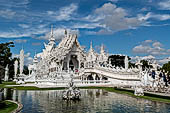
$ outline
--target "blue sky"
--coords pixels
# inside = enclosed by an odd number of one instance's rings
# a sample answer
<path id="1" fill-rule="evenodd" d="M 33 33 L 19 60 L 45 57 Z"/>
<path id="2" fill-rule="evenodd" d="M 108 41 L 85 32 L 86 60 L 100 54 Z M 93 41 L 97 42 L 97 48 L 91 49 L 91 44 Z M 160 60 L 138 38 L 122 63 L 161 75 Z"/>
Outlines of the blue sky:
<path id="1" fill-rule="evenodd" d="M 51 25 L 53 25 L 55 37 L 58 42 L 62 39 L 64 33 L 64 29 L 68 29 L 69 33 L 77 33 L 79 37 L 80 44 L 85 46 L 88 51 L 91 40 L 93 43 L 93 47 L 97 50 L 101 44 L 104 44 L 107 52 L 114 54 L 124 54 L 134 57 L 132 58 L 147 57 L 145 56 L 152 57 L 158 59 L 162 63 L 169 61 L 170 49 L 170 8 L 170 0 L 0 0 L 0 42 L 14 41 L 16 47 L 12 49 L 14 56 L 18 54 L 23 45 L 27 59 L 27 60 L 31 60 L 35 52 L 41 52 L 43 48 L 43 43 L 48 41 L 50 30 Z"/>

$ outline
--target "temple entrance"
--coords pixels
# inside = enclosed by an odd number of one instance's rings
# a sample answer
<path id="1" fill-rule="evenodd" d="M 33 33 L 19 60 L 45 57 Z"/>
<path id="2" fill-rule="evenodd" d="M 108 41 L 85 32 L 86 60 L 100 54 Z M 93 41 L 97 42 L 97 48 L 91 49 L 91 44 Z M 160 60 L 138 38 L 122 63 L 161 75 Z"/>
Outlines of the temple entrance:
<path id="1" fill-rule="evenodd" d="M 77 56 L 75 55 L 71 55 L 71 57 L 69 63 L 69 68 L 72 70 L 78 69 L 79 67 L 79 63 L 77 59 Z"/>

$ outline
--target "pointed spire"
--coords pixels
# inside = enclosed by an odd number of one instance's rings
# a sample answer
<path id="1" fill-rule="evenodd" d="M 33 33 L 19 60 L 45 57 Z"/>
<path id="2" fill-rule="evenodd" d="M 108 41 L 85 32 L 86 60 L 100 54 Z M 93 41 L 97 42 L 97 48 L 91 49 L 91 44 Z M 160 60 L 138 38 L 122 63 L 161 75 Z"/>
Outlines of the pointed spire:
<path id="1" fill-rule="evenodd" d="M 33 61 L 35 63 L 39 62 L 38 61 L 37 55 L 35 50 L 35 53 Z"/>
<path id="2" fill-rule="evenodd" d="M 34 58 L 36 58 L 37 57 L 36 50 L 35 53 Z"/>
<path id="3" fill-rule="evenodd" d="M 20 50 L 24 50 L 24 47 L 22 43 L 22 49 Z"/>
<path id="4" fill-rule="evenodd" d="M 55 44 L 55 39 L 53 33 L 53 25 L 51 25 L 51 35 L 49 39 L 49 44 Z"/>
<path id="5" fill-rule="evenodd" d="M 94 52 L 93 47 L 92 41 L 91 40 L 89 52 Z"/>
<path id="6" fill-rule="evenodd" d="M 53 25 L 51 25 L 51 37 L 53 37 Z"/>
<path id="7" fill-rule="evenodd" d="M 93 49 L 92 42 L 92 40 L 90 44 L 90 49 Z"/>
<path id="8" fill-rule="evenodd" d="M 64 32 L 65 36 L 67 36 L 67 30 L 66 28 Z"/>
<path id="9" fill-rule="evenodd" d="M 104 47 L 104 45 L 102 43 L 100 53 L 104 53 L 105 52 Z"/>

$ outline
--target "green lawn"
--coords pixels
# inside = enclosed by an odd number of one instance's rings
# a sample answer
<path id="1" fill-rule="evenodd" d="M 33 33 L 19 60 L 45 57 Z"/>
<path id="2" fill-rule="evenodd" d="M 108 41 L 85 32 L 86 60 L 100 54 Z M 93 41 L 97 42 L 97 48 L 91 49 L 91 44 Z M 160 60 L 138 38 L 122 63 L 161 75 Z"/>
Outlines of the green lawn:
<path id="1" fill-rule="evenodd" d="M 10 113 L 15 110 L 18 106 L 18 105 L 12 102 L 6 101 L 2 101 L 4 102 L 0 102 L 0 113 Z"/>
<path id="2" fill-rule="evenodd" d="M 64 87 L 52 88 L 40 88 L 32 86 L 17 86 L 11 87 L 13 86 L 9 87 L 6 88 L 13 88 L 17 90 L 59 90 L 66 89 Z"/>
<path id="3" fill-rule="evenodd" d="M 4 88 L 6 84 L 7 85 L 16 85 L 16 83 L 14 82 L 2 82 L 2 84 L 0 84 L 0 88 Z"/>

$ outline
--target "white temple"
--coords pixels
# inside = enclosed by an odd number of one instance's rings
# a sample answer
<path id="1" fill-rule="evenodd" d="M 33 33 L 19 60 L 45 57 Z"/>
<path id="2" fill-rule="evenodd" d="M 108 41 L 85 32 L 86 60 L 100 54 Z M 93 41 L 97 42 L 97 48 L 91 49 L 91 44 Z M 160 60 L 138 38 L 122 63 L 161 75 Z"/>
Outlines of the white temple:
<path id="1" fill-rule="evenodd" d="M 139 71 L 137 68 L 131 69 L 128 68 L 128 59 L 126 55 L 125 60 L 125 68 L 116 67 L 111 65 L 108 61 L 108 53 L 105 52 L 103 44 L 101 47 L 100 53 L 95 52 L 93 48 L 92 42 L 91 42 L 89 51 L 85 52 L 83 48 L 80 44 L 77 39 L 78 38 L 76 34 L 69 34 L 65 29 L 65 35 L 62 40 L 58 45 L 56 45 L 55 40 L 53 33 L 53 29 L 51 29 L 51 35 L 49 36 L 49 40 L 48 44 L 44 43 L 44 47 L 45 47 L 42 52 L 43 53 L 38 53 L 38 58 L 36 54 L 33 60 L 33 64 L 29 65 L 29 75 L 25 79 L 26 82 L 34 82 L 37 84 L 59 85 L 62 85 L 68 82 L 69 77 L 69 73 L 74 73 L 74 79 L 77 85 L 92 85 L 90 84 L 97 85 L 107 84 L 122 85 L 134 85 L 138 82 L 140 82 Z M 22 59 L 22 55 L 20 55 L 21 59 Z"/>

